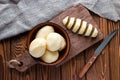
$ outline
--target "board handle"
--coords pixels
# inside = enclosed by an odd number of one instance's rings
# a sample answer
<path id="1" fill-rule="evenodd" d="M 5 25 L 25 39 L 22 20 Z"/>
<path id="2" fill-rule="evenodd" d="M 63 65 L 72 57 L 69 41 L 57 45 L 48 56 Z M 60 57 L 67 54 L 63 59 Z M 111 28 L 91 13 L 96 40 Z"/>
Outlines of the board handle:
<path id="1" fill-rule="evenodd" d="M 79 74 L 79 76 L 81 79 L 92 65 L 96 59 L 98 55 L 96 54 L 94 54 L 89 60 L 82 70 Z"/>
<path id="2" fill-rule="evenodd" d="M 30 55 L 28 51 L 25 51 L 25 54 L 24 54 L 20 56 L 15 59 L 13 59 L 8 62 L 8 66 L 11 68 L 14 68 L 19 71 L 22 72 L 26 71 L 28 68 L 36 64 L 37 63 Z"/>

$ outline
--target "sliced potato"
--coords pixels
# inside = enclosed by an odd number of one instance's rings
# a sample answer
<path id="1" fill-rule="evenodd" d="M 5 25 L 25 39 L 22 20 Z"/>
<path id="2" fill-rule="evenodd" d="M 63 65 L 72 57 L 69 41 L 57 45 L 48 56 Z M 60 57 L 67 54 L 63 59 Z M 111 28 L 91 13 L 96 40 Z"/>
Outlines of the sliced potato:
<path id="1" fill-rule="evenodd" d="M 85 21 L 83 21 L 80 29 L 78 32 L 78 34 L 83 34 L 84 33 L 87 26 L 87 22 Z"/>
<path id="2" fill-rule="evenodd" d="M 86 33 L 85 31 L 85 36 L 90 36 L 91 32 L 92 32 L 93 26 L 90 24 L 89 23 Z"/>
<path id="3" fill-rule="evenodd" d="M 60 49 L 61 47 L 62 40 L 62 36 L 58 33 L 52 33 L 48 34 L 48 35 L 46 39 L 47 41 L 47 49 L 51 51 L 56 51 Z"/>
<path id="4" fill-rule="evenodd" d="M 95 28 L 91 36 L 92 37 L 97 37 L 98 33 L 98 32 L 97 28 Z"/>
<path id="5" fill-rule="evenodd" d="M 66 25 L 68 21 L 69 16 L 65 17 L 63 20 L 63 24 Z"/>
<path id="6" fill-rule="evenodd" d="M 45 26 L 39 30 L 36 35 L 36 38 L 45 38 L 46 40 L 47 35 L 50 33 L 54 32 L 54 28 L 51 26 Z"/>
<path id="7" fill-rule="evenodd" d="M 45 54 L 41 57 L 41 61 L 42 60 L 47 63 L 51 63 L 56 61 L 59 57 L 59 55 L 58 51 L 53 51 L 55 52 L 47 50 L 46 49 Z"/>
<path id="8" fill-rule="evenodd" d="M 75 25 L 74 26 L 72 30 L 73 32 L 77 32 L 81 24 L 81 19 L 76 19 Z"/>
<path id="9" fill-rule="evenodd" d="M 70 29 L 71 29 L 74 23 L 75 19 L 75 17 L 71 17 L 68 23 L 67 28 Z"/>
<path id="10" fill-rule="evenodd" d="M 43 38 L 38 38 L 34 39 L 31 43 L 29 47 L 29 51 L 30 55 L 31 55 L 36 58 L 38 58 L 42 56 L 43 56 L 44 52 L 45 54 L 46 46 L 46 40 Z"/>
<path id="11" fill-rule="evenodd" d="M 94 29 L 94 28 L 92 24 L 90 24 L 87 26 L 88 23 L 86 21 L 83 21 L 80 19 L 79 18 L 75 19 L 75 17 L 70 17 L 68 16 L 63 19 L 63 23 L 68 29 L 71 29 L 72 28 L 72 32 L 76 33 L 78 31 L 78 34 L 80 34 L 83 35 L 84 34 L 84 36 L 96 37 L 98 35 L 98 30 L 96 28 Z M 93 31 L 93 29 L 95 30 Z M 67 25 L 66 25 L 67 24 Z M 73 27 L 73 28 L 72 27 Z M 92 31 L 93 31 L 93 32 Z M 85 34 L 84 34 L 85 33 Z"/>

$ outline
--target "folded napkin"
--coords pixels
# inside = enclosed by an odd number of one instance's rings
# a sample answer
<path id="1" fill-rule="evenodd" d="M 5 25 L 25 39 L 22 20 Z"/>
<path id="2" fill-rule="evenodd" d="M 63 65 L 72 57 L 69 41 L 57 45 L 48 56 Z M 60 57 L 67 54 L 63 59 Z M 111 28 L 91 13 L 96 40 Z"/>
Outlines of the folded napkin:
<path id="1" fill-rule="evenodd" d="M 23 32 L 30 30 L 36 25 L 42 22 L 49 20 L 58 14 L 71 6 L 75 4 L 80 3 L 95 13 L 101 16 L 111 20 L 116 21 L 120 19 L 120 9 L 119 11 L 120 5 L 120 1 L 118 0 L 0 0 L 0 40 L 13 36 L 17 35 Z"/>

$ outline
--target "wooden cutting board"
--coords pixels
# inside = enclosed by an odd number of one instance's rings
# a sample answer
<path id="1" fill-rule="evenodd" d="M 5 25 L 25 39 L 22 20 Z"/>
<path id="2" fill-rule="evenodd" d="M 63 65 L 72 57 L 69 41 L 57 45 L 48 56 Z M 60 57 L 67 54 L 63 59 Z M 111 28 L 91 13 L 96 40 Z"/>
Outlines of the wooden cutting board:
<path id="1" fill-rule="evenodd" d="M 92 17 L 89 12 L 86 8 L 79 4 L 75 6 L 73 6 L 70 8 L 66 10 L 59 15 L 48 21 L 51 22 L 55 23 L 57 24 L 64 28 L 68 34 L 70 38 L 71 45 L 70 52 L 66 59 L 62 61 L 63 62 L 55 66 L 59 66 L 61 65 L 67 61 L 74 57 L 86 49 L 93 45 L 99 41 L 103 39 L 103 37 L 102 33 Z M 99 33 L 96 39 L 95 37 L 94 39 L 89 37 L 82 36 L 74 33 L 70 30 L 66 29 L 66 28 L 62 23 L 63 18 L 67 17 L 65 16 L 69 16 L 79 18 L 86 21 L 91 24 L 98 29 Z M 15 66 L 15 67 L 18 71 L 23 72 L 30 67 L 38 63 L 30 56 L 28 52 L 24 52 L 26 53 L 16 58 L 18 61 L 23 62 L 23 65 L 21 66 Z"/>
<path id="2" fill-rule="evenodd" d="M 70 38 L 71 43 L 71 47 L 70 52 L 68 56 L 62 63 L 57 65 L 57 66 L 61 65 L 72 58 L 80 53 L 91 46 L 103 39 L 103 35 L 98 26 L 87 9 L 81 5 L 79 4 L 77 5 L 76 5 L 68 9 L 59 15 L 55 17 L 51 20 L 49 21 L 55 23 L 57 23 L 58 24 L 66 30 Z M 97 38 L 94 39 L 92 38 L 79 35 L 78 35 L 74 33 L 70 30 L 67 29 L 62 23 L 63 18 L 65 18 L 67 16 L 79 18 L 88 22 L 89 23 L 90 23 L 99 30 L 99 34 Z"/>

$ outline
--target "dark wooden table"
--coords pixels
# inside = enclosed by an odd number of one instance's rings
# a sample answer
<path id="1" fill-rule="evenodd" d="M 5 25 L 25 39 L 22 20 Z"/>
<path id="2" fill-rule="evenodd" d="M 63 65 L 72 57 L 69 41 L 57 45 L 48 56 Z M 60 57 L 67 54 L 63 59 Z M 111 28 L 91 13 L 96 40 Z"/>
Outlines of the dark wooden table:
<path id="1" fill-rule="evenodd" d="M 120 80 L 120 33 L 119 31 L 115 37 L 114 37 L 110 43 L 104 50 L 100 56 L 98 58 L 93 65 L 89 70 L 85 76 L 81 79 L 78 77 L 78 73 L 83 67 L 88 60 L 92 55 L 94 51 L 99 44 L 99 43 L 96 44 L 78 55 L 74 58 L 63 65 L 57 68 L 41 66 L 42 65 L 36 65 L 27 70 L 26 72 L 22 73 L 19 72 L 13 69 L 9 69 L 9 68 L 7 64 L 8 61 L 15 58 L 16 57 L 21 56 L 19 55 L 24 54 L 23 48 L 26 47 L 25 41 L 26 42 L 27 33 L 24 33 L 15 37 L 8 39 L 0 41 L 0 80 Z M 120 31 L 120 23 L 119 21 L 116 23 L 106 19 L 102 18 L 98 16 L 93 13 L 91 13 L 94 18 L 102 31 L 105 38 L 112 30 L 119 29 Z"/>

